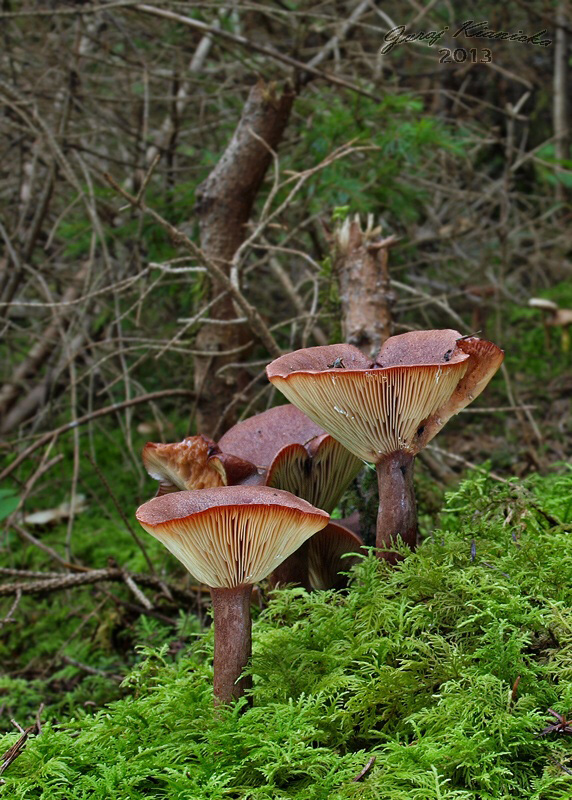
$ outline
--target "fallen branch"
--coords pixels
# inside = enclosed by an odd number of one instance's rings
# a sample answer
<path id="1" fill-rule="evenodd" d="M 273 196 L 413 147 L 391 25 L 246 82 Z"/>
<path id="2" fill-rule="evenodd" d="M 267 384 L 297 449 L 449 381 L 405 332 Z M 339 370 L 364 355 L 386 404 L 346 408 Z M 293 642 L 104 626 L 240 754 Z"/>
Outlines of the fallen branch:
<path id="1" fill-rule="evenodd" d="M 38 710 L 36 720 L 34 724 L 24 730 L 13 720 L 11 721 L 21 733 L 21 737 L 0 757 L 0 775 L 15 761 L 22 752 L 30 734 L 41 734 L 41 729 L 40 716 L 43 709 L 43 702 Z"/>
<path id="2" fill-rule="evenodd" d="M 137 583 L 154 589 L 163 591 L 163 580 L 150 575 L 129 573 L 118 567 L 112 567 L 103 569 L 94 569 L 79 573 L 63 573 L 54 578 L 52 573 L 44 579 L 0 585 L 0 596 L 4 596 L 21 593 L 23 595 L 34 595 L 48 593 L 107 581 L 116 582 L 126 582 L 126 576 Z M 167 586 L 171 594 L 187 601 L 195 601 L 195 594 L 188 590 L 179 588 L 172 585 Z"/>

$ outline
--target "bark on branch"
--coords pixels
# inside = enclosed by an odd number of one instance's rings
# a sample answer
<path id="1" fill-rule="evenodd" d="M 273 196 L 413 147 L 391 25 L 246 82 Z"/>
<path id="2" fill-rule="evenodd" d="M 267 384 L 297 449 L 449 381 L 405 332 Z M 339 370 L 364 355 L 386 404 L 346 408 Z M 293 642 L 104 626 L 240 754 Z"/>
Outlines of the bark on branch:
<path id="1" fill-rule="evenodd" d="M 279 98 L 272 86 L 259 81 L 251 90 L 235 132 L 223 155 L 209 176 L 197 189 L 196 212 L 200 220 L 201 248 L 207 258 L 215 263 L 229 276 L 233 256 L 246 237 L 246 229 L 257 194 L 288 121 L 295 95 L 288 86 Z M 228 403 L 229 388 L 224 379 L 216 376 L 217 372 L 231 357 L 216 356 L 217 351 L 229 350 L 246 342 L 248 331 L 243 325 L 205 325 L 197 336 L 197 349 L 214 353 L 211 358 L 195 357 L 195 388 L 200 394 L 197 407 L 197 429 L 208 436 L 213 434 Z M 230 320 L 236 316 L 232 298 L 228 293 L 212 309 L 211 318 Z M 217 280 L 212 280 L 211 297 L 215 296 L 226 288 Z M 233 423 L 231 418 L 223 421 L 223 429 Z"/>
<path id="2" fill-rule="evenodd" d="M 61 574 L 54 577 L 52 573 L 47 573 L 47 577 L 36 580 L 0 585 L 0 597 L 19 593 L 26 594 L 39 595 L 76 587 L 96 584 L 102 582 L 126 582 L 126 578 L 133 579 L 137 583 L 157 590 L 164 591 L 164 582 L 160 579 L 151 575 L 127 573 L 124 569 L 111 567 L 104 569 L 92 569 L 81 573 Z M 168 588 L 172 595 L 187 601 L 197 599 L 193 593 L 185 589 L 181 589 L 169 583 Z"/>
<path id="3" fill-rule="evenodd" d="M 554 90 L 553 111 L 553 124 L 555 144 L 555 156 L 560 161 L 568 160 L 570 155 L 569 94 L 569 83 L 568 42 L 567 24 L 569 12 L 565 1 L 561 0 L 557 7 L 556 14 L 556 43 L 554 55 L 554 69 L 553 86 Z M 564 201 L 566 196 L 566 189 L 562 182 L 558 181 L 556 185 L 556 194 L 559 201 Z"/>
<path id="4" fill-rule="evenodd" d="M 388 247 L 395 242 L 392 236 L 384 240 L 379 239 L 380 228 L 373 229 L 371 217 L 364 232 L 358 217 L 353 220 L 347 218 L 334 235 L 334 268 L 338 278 L 342 313 L 342 328 L 344 341 L 355 346 L 368 356 L 374 358 L 385 340 L 392 334 L 392 306 L 395 299 L 390 287 L 388 264 Z"/>

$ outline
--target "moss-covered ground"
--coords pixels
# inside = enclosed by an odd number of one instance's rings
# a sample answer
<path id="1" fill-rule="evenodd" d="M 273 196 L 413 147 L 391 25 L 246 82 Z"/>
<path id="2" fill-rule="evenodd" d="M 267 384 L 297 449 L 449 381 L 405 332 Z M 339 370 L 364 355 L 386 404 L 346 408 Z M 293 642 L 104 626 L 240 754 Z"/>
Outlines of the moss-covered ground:
<path id="1" fill-rule="evenodd" d="M 572 469 L 562 464 L 550 475 L 502 485 L 481 474 L 469 478 L 447 496 L 438 530 L 394 569 L 369 556 L 355 569 L 348 593 L 285 590 L 274 593 L 254 622 L 253 691 L 249 703 L 216 713 L 212 709 L 212 632 L 195 636 L 193 644 L 174 655 L 168 643 L 140 654 L 138 664 L 124 681 L 123 696 L 92 715 L 76 704 L 73 716 L 61 716 L 44 723 L 41 735 L 30 738 L 21 756 L 4 773 L 3 795 L 18 800 L 135 800 L 141 798 L 180 800 L 249 800 L 377 798 L 391 800 L 497 800 L 508 798 L 556 800 L 572 797 L 572 736 L 560 731 L 538 735 L 558 720 L 547 711 L 572 712 Z M 9 733 L 0 740 L 1 752 L 15 742 L 19 734 Z M 375 761 L 359 781 L 354 780 L 375 755 Z"/>

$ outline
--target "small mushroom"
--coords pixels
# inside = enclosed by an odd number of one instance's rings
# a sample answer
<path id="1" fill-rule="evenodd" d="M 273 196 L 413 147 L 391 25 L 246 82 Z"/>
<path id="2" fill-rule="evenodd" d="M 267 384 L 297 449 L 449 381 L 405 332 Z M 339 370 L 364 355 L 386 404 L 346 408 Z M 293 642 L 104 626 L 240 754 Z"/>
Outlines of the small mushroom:
<path id="1" fill-rule="evenodd" d="M 543 322 L 545 333 L 546 348 L 550 352 L 550 335 L 549 328 L 561 328 L 561 346 L 562 352 L 567 353 L 570 349 L 570 328 L 572 325 L 572 309 L 560 309 L 557 304 L 552 301 L 541 298 L 532 298 L 527 302 L 530 307 L 539 309 L 543 314 Z"/>
<path id="2" fill-rule="evenodd" d="M 308 540 L 308 569 L 311 586 L 315 589 L 344 589 L 347 585 L 347 577 L 341 572 L 347 572 L 358 559 L 347 554 L 359 553 L 363 544 L 361 537 L 349 527 L 353 518 L 358 516 L 356 512 L 351 518 L 338 520 L 330 520 L 327 526 Z"/>
<path id="3" fill-rule="evenodd" d="M 268 487 L 233 486 L 171 493 L 153 499 L 139 507 L 135 515 L 144 529 L 164 544 L 183 564 L 194 577 L 211 588 L 215 639 L 214 656 L 214 686 L 215 704 L 225 704 L 241 696 L 249 685 L 246 678 L 239 679 L 251 655 L 251 631 L 250 598 L 253 585 L 264 578 L 307 539 L 328 523 L 329 514 L 286 492 Z"/>
<path id="4" fill-rule="evenodd" d="M 341 589 L 347 586 L 347 577 L 339 573 L 347 572 L 358 558 L 347 556 L 351 553 L 358 553 L 364 543 L 359 534 L 359 514 L 355 511 L 351 516 L 345 519 L 330 520 L 329 524 L 310 538 L 291 556 L 272 572 L 269 582 L 273 588 L 287 584 L 296 583 L 307 589 Z"/>
<path id="5" fill-rule="evenodd" d="M 267 485 L 288 491 L 329 513 L 336 507 L 343 493 L 362 468 L 363 462 L 292 404 L 276 407 L 240 422 L 227 431 L 219 441 L 221 451 L 234 454 L 244 460 L 255 462 Z M 306 543 L 270 576 L 270 585 L 295 583 L 309 590 L 312 586 L 308 570 L 308 562 L 310 543 Z"/>
<path id="6" fill-rule="evenodd" d="M 216 456 L 219 452 L 219 448 L 214 441 L 203 435 L 189 436 L 177 443 L 158 443 L 148 442 L 143 449 L 143 463 L 150 476 L 159 481 L 158 496 L 183 490 L 212 488 L 244 482 L 254 476 L 258 477 L 255 465 L 230 455 L 223 465 Z"/>
<path id="7" fill-rule="evenodd" d="M 268 378 L 291 401 L 359 458 L 375 464 L 378 478 L 379 496 L 376 542 L 380 556 L 394 562 L 398 556 L 390 550 L 398 535 L 413 549 L 416 545 L 418 532 L 413 479 L 413 461 L 415 456 L 439 431 L 450 417 L 457 413 L 481 393 L 501 364 L 504 354 L 496 345 L 476 337 L 462 337 L 458 331 L 442 330 L 412 332 L 388 338 L 373 363 L 353 345 L 343 344 L 307 348 L 279 357 L 267 367 Z M 333 369 L 327 366 L 342 358 L 345 369 Z"/>

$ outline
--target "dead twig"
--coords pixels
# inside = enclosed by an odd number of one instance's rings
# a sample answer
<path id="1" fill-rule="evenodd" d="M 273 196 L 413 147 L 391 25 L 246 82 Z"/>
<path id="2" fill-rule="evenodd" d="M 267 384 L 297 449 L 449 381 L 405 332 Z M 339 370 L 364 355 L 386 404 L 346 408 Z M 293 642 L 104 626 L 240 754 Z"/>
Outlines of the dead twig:
<path id="1" fill-rule="evenodd" d="M 365 776 L 369 773 L 373 766 L 376 760 L 376 756 L 372 756 L 364 767 L 358 775 L 354 778 L 352 782 L 358 782 L 362 781 Z"/>
<path id="2" fill-rule="evenodd" d="M 21 734 L 20 738 L 0 757 L 0 774 L 2 774 L 21 754 L 30 735 L 33 734 L 39 735 L 41 732 L 41 726 L 39 720 L 43 707 L 43 702 L 38 709 L 35 723 L 24 730 L 15 720 L 11 720 L 14 725 Z"/>
<path id="3" fill-rule="evenodd" d="M 93 569 L 80 573 L 64 573 L 55 577 L 49 577 L 44 579 L 0 585 L 0 597 L 14 594 L 31 595 L 41 594 L 104 582 L 126 582 L 126 576 L 144 586 L 148 586 L 157 590 L 164 591 L 164 582 L 155 576 L 138 573 L 132 574 L 119 567 L 112 567 L 103 569 Z M 168 584 L 167 587 L 172 595 L 188 602 L 195 599 L 194 592 Z"/>
<path id="4" fill-rule="evenodd" d="M 66 664 L 75 667 L 88 674 L 108 678 L 117 682 L 121 682 L 124 676 L 116 674 L 84 664 L 68 656 L 62 656 L 62 661 Z"/>
<path id="5" fill-rule="evenodd" d="M 125 526 L 142 553 L 152 574 L 155 575 L 156 573 L 154 566 L 142 541 L 134 529 L 126 515 L 110 485 L 98 466 L 96 462 L 88 452 L 86 456 L 94 469 L 99 479 L 111 498 Z"/>
<path id="6" fill-rule="evenodd" d="M 0 628 L 5 624 L 9 622 L 13 622 L 13 616 L 20 602 L 22 596 L 22 592 L 18 591 L 14 600 L 7 614 L 0 622 Z"/>
<path id="7" fill-rule="evenodd" d="M 122 410 L 131 406 L 171 396 L 194 396 L 194 391 L 185 389 L 169 389 L 150 393 L 136 397 L 102 408 L 78 418 L 72 422 L 66 423 L 55 429 L 44 434 L 15 458 L 13 462 L 0 473 L 0 481 L 4 480 L 24 461 L 35 451 L 63 433 L 105 415 Z"/>
<path id="8" fill-rule="evenodd" d="M 62 566 L 70 567 L 69 563 L 52 548 L 37 538 L 32 534 L 16 523 L 12 522 L 10 527 L 15 530 L 21 538 L 46 553 L 50 558 L 58 563 Z"/>
<path id="9" fill-rule="evenodd" d="M 123 569 L 123 576 L 125 584 L 143 607 L 148 610 L 153 610 L 153 605 L 148 599 L 137 585 L 133 578 Z"/>
<path id="10" fill-rule="evenodd" d="M 463 457 L 433 445 L 428 445 L 427 449 L 433 451 L 464 465 L 469 468 L 491 477 L 492 479 L 504 484 L 508 484 L 511 482 L 507 479 L 502 477 L 496 473 L 479 466 Z"/>

